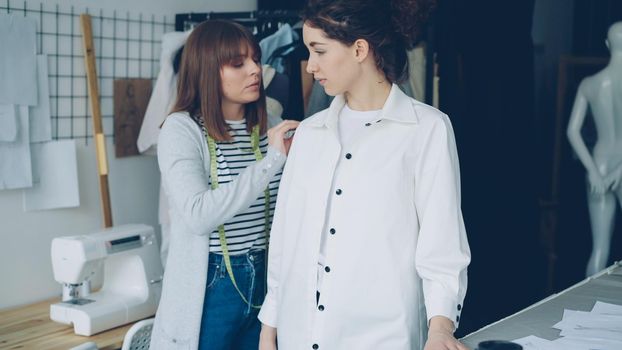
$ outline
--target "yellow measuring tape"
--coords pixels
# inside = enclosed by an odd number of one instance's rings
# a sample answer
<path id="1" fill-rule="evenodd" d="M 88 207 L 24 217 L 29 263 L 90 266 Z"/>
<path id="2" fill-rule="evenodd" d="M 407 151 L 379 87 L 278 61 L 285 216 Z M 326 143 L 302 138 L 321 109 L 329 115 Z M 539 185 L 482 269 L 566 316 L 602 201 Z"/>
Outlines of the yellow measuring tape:
<path id="1" fill-rule="evenodd" d="M 232 269 L 226 238 L 224 224 L 218 227 L 220 244 L 227 272 L 235 288 L 244 302 L 253 308 L 259 309 L 262 305 L 252 305 L 240 290 L 236 282 Z M 217 167 L 216 146 L 215 140 L 205 131 L 205 135 L 207 139 L 210 156 L 210 166 L 211 188 L 216 190 L 219 186 Z M 242 150 L 243 152 L 254 153 L 256 160 L 259 161 L 263 159 L 263 156 L 259 147 L 259 124 L 253 127 L 251 134 L 251 150 Z M 269 238 L 270 193 L 268 185 L 264 191 L 264 204 L 266 247 L 267 250 Z"/>

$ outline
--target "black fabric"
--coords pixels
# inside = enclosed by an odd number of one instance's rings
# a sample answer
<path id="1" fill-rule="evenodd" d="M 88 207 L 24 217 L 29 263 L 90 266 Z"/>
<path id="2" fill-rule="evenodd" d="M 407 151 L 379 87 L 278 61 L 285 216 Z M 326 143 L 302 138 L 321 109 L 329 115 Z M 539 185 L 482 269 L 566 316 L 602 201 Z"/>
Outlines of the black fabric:
<path id="1" fill-rule="evenodd" d="M 301 40 L 298 40 L 293 51 L 282 57 L 284 58 L 285 73 L 289 79 L 289 99 L 287 107 L 284 110 L 283 119 L 304 120 L 304 106 L 302 90 L 301 61 L 308 59 L 309 53 L 307 49 L 303 44 Z M 300 38 L 302 38 L 302 34 L 300 29 L 296 29 Z"/>
<path id="2" fill-rule="evenodd" d="M 540 171 L 535 160 L 533 44 L 531 38 L 531 32 L 534 0 L 495 1 L 477 0 L 473 1 L 447 0 L 440 2 L 436 18 L 436 43 L 440 68 L 440 109 L 449 115 L 454 126 L 460 159 L 462 188 L 462 207 L 472 254 L 472 262 L 469 268 L 469 286 L 459 334 L 466 334 L 532 304 L 543 297 L 546 284 L 546 262 L 539 235 L 536 176 Z"/>
<path id="3" fill-rule="evenodd" d="M 265 92 L 266 96 L 270 97 L 278 101 L 282 106 L 284 111 L 286 109 L 288 104 L 289 98 L 289 79 L 287 75 L 277 72 L 268 86 L 266 87 Z"/>

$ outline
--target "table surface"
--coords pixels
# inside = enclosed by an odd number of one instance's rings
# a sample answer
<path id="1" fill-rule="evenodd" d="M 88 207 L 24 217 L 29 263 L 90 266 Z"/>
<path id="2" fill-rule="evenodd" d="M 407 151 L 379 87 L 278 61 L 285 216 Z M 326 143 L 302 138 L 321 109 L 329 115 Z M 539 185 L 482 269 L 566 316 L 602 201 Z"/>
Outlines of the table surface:
<path id="1" fill-rule="evenodd" d="M 49 300 L 0 312 L 0 349 L 34 349 L 65 350 L 87 342 L 95 342 L 100 350 L 112 350 L 121 348 L 124 336 L 134 322 L 88 337 L 74 334 L 73 326 L 61 324 L 51 320 L 49 316 L 50 305 L 59 301 L 59 298 Z"/>
<path id="2" fill-rule="evenodd" d="M 591 311 L 597 300 L 608 303 L 622 305 L 622 262 L 618 262 L 593 276 L 588 278 L 561 292 L 553 295 L 517 313 L 468 335 L 461 339 L 463 343 L 472 349 L 476 348 L 479 342 L 487 340 L 506 340 L 510 341 L 532 335 L 549 340 L 558 339 L 560 331 L 551 327 L 562 319 L 564 309 L 584 311 Z"/>
<path id="3" fill-rule="evenodd" d="M 474 350 L 480 341 L 491 340 L 512 340 L 532 335 L 551 340 L 558 338 L 560 331 L 550 327 L 561 320 L 564 309 L 590 311 L 597 300 L 622 306 L 622 263 L 617 263 L 603 271 L 559 293 L 553 295 L 517 313 L 468 335 L 460 340 Z M 49 306 L 59 301 L 57 298 L 41 302 L 0 312 L 0 349 L 35 349 L 64 350 L 88 342 L 95 342 L 100 350 L 112 350 L 121 348 L 124 336 L 133 323 L 87 337 L 73 334 L 73 326 L 57 323 L 49 319 Z"/>

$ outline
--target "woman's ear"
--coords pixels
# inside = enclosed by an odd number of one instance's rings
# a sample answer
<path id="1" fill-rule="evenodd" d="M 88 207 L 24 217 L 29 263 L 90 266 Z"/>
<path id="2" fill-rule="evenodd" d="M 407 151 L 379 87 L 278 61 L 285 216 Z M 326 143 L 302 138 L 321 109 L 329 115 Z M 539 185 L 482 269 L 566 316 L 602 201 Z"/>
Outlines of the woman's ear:
<path id="1" fill-rule="evenodd" d="M 362 39 L 358 39 L 354 42 L 353 47 L 355 51 L 355 57 L 356 59 L 359 63 L 364 61 L 365 59 L 369 54 L 369 44 L 366 40 Z"/>

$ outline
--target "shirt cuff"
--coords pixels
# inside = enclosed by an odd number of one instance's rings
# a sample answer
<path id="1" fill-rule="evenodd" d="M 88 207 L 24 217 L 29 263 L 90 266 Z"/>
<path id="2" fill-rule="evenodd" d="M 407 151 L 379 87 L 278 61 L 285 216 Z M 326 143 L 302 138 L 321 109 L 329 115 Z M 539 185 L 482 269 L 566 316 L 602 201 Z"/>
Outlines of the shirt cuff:
<path id="1" fill-rule="evenodd" d="M 456 302 L 449 298 L 437 297 L 430 300 L 426 300 L 426 310 L 428 325 L 431 318 L 437 316 L 443 316 L 447 318 L 453 322 L 455 329 L 458 329 L 462 307 L 461 302 Z"/>
<path id="2" fill-rule="evenodd" d="M 277 328 L 277 311 L 276 302 L 269 292 L 266 296 L 262 306 L 258 315 L 258 319 L 264 324 L 273 328 Z"/>
<path id="3" fill-rule="evenodd" d="M 262 173 L 267 175 L 270 177 L 274 176 L 283 166 L 287 158 L 287 156 L 272 146 L 268 146 L 266 155 L 263 160 L 262 165 L 262 170 L 261 168 Z"/>

